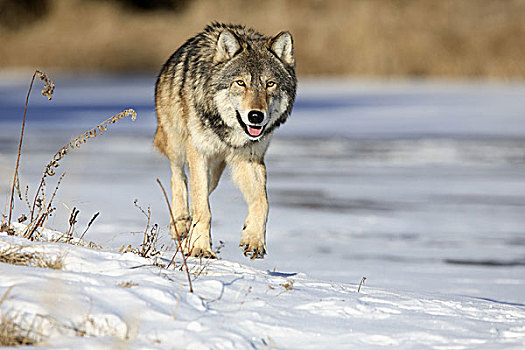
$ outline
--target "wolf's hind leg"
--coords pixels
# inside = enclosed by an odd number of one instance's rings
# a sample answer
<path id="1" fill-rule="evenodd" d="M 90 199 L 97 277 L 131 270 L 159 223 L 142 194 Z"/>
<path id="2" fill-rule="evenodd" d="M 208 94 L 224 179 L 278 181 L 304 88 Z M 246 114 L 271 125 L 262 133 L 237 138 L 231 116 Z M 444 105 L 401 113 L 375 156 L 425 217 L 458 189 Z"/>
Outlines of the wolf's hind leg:
<path id="1" fill-rule="evenodd" d="M 170 231 L 172 238 L 177 239 L 177 234 L 183 237 L 189 232 L 190 221 L 188 209 L 188 201 L 187 178 L 184 168 L 184 156 L 181 156 L 171 161 L 171 167 L 172 175 L 171 180 L 172 202 L 171 206 L 175 220 L 175 223 L 171 222 Z"/>
<path id="2" fill-rule="evenodd" d="M 209 176 L 208 178 L 209 184 L 209 194 L 210 194 L 214 191 L 218 184 L 221 176 L 223 172 L 226 165 L 226 161 L 218 159 L 220 160 L 214 160 L 210 161 L 210 164 L 208 172 Z"/>
<path id="3" fill-rule="evenodd" d="M 256 258 L 263 258 L 266 253 L 266 245 L 265 241 L 266 225 L 268 213 L 268 204 L 266 190 L 266 168 L 263 162 L 241 161 L 234 162 L 232 168 L 234 181 L 239 187 L 243 194 L 248 205 L 248 213 L 243 230 L 241 240 L 239 245 L 243 250 L 244 256 L 249 256 L 252 260 Z"/>
<path id="4" fill-rule="evenodd" d="M 188 237 L 186 237 L 183 243 L 184 253 L 191 256 L 209 258 L 216 258 L 215 254 L 211 249 L 211 237 L 210 232 L 211 216 L 209 204 L 209 164 L 210 160 L 205 156 L 198 152 L 189 139 L 187 149 L 188 164 L 190 172 L 190 188 L 191 204 L 192 222 Z"/>

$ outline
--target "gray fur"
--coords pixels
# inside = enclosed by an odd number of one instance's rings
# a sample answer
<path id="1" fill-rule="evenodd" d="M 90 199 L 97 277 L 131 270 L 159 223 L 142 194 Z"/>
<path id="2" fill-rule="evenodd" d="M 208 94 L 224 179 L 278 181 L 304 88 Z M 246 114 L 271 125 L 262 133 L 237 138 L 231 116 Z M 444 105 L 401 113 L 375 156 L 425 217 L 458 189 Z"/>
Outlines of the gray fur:
<path id="1" fill-rule="evenodd" d="M 225 164 L 231 164 L 235 173 L 249 163 L 264 164 L 264 156 L 273 133 L 290 115 L 295 98 L 296 90 L 295 62 L 293 54 L 293 41 L 290 33 L 282 32 L 272 38 L 242 26 L 214 23 L 186 42 L 169 58 L 162 68 L 157 80 L 155 95 L 158 125 L 154 145 L 169 158 L 172 165 L 172 195 L 182 207 L 188 196 L 181 193 L 187 180 L 183 169 L 184 163 L 188 162 L 189 150 L 203 159 L 203 166 L 208 173 L 208 192 L 212 191 L 218 181 L 211 176 L 218 164 L 221 173 Z M 190 215 L 187 209 L 180 208 L 177 215 L 186 221 Z M 207 211 L 192 204 L 191 216 L 195 222 L 195 211 Z M 246 181 L 241 173 L 239 182 Z M 239 185 L 243 189 L 244 183 Z"/>

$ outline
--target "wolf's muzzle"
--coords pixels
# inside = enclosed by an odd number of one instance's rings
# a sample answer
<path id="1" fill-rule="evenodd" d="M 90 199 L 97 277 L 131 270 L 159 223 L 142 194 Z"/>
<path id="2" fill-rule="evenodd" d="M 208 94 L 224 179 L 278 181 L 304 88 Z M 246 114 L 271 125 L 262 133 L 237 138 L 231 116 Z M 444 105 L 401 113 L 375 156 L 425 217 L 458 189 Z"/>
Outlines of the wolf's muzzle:
<path id="1" fill-rule="evenodd" d="M 258 139 L 262 136 L 264 131 L 265 125 L 255 125 L 256 124 L 254 120 L 257 120 L 257 124 L 261 123 L 264 119 L 264 113 L 259 111 L 250 111 L 248 117 L 250 123 L 254 123 L 254 125 L 249 125 L 245 124 L 242 120 L 240 113 L 236 111 L 237 120 L 242 127 L 246 134 L 254 141 Z"/>
<path id="2" fill-rule="evenodd" d="M 253 110 L 248 113 L 248 119 L 250 123 L 256 124 L 260 124 L 264 119 L 264 113 L 260 111 L 256 110 Z"/>

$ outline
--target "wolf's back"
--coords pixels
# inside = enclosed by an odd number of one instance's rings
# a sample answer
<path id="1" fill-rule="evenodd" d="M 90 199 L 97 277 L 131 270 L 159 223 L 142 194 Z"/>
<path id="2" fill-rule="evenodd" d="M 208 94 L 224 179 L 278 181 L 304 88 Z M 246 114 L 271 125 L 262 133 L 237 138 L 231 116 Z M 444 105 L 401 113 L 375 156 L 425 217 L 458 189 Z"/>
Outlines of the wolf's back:
<path id="1" fill-rule="evenodd" d="M 199 64 L 201 70 L 206 66 L 205 57 L 211 53 L 211 46 L 201 34 L 188 40 L 172 54 L 163 66 L 157 78 L 155 92 L 155 98 L 157 121 L 157 129 L 154 140 L 154 146 L 160 151 L 169 157 L 169 153 L 175 152 L 175 149 L 170 149 L 175 141 L 182 143 L 186 136 L 186 118 L 189 103 L 193 103 L 193 99 L 192 95 L 193 91 L 189 85 L 197 86 L 198 82 L 202 82 L 202 74 L 197 74 Z"/>

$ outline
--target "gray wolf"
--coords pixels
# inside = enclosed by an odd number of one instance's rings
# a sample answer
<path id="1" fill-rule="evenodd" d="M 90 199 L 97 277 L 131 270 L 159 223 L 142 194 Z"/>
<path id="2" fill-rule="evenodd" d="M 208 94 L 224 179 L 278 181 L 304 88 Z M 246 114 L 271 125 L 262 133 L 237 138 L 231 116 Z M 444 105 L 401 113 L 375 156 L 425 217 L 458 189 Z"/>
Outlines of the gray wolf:
<path id="1" fill-rule="evenodd" d="M 161 69 L 156 83 L 155 98 L 158 123 L 153 145 L 170 160 L 172 174 L 171 183 L 173 215 L 176 221 L 171 223 L 171 235 L 187 233 L 182 244 L 186 254 L 197 257 L 216 258 L 211 246 L 210 226 L 211 220 L 209 196 L 216 187 L 226 165 L 231 167 L 233 179 L 243 194 L 248 206 L 248 212 L 242 232 L 240 244 L 244 254 L 252 259 L 263 258 L 266 253 L 266 228 L 268 209 L 264 156 L 274 132 L 290 116 L 296 93 L 295 60 L 293 50 L 293 39 L 289 32 L 281 32 L 274 37 L 268 37 L 244 26 L 213 23 L 202 32 L 186 41 L 168 60 Z M 184 164 L 188 165 L 191 206 L 191 213 L 188 207 L 188 187 Z"/>

